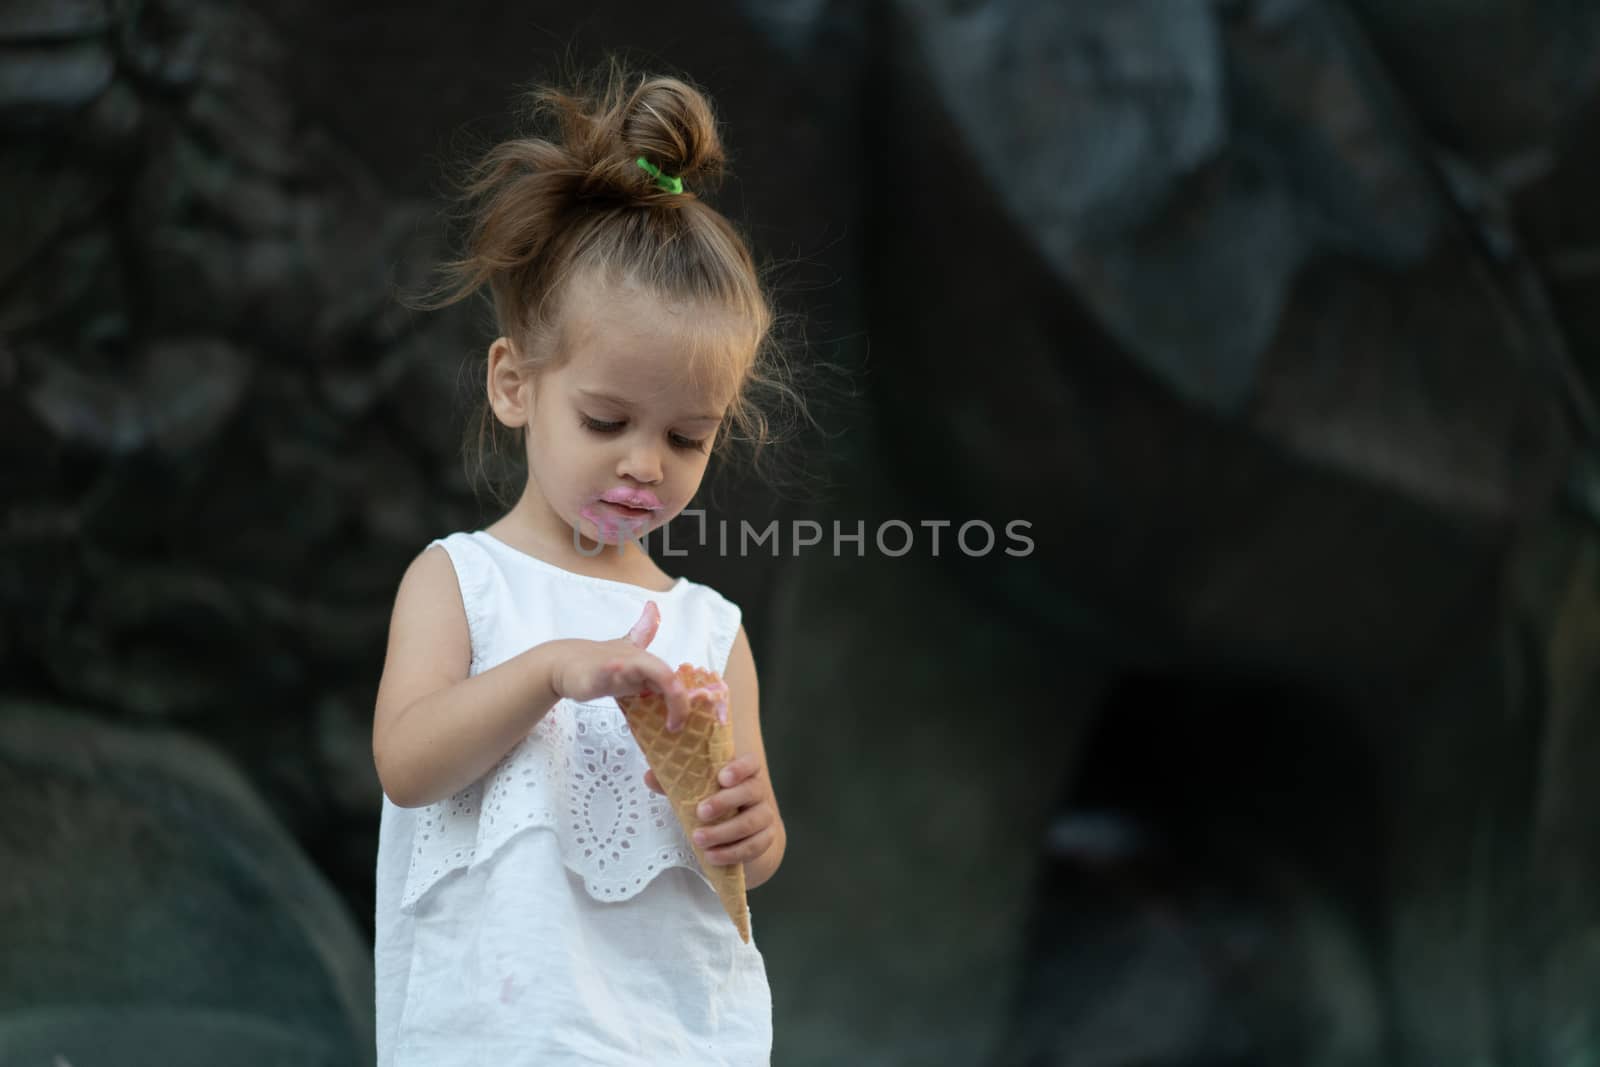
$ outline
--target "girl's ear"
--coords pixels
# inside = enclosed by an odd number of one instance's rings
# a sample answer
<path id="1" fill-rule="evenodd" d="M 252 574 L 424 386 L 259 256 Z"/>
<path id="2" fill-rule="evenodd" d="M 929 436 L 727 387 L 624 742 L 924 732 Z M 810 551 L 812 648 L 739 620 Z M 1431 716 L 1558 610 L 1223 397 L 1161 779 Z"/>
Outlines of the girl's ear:
<path id="1" fill-rule="evenodd" d="M 519 427 L 528 424 L 532 402 L 532 378 L 522 367 L 520 358 L 509 338 L 499 337 L 492 342 L 488 351 L 486 384 L 490 404 L 497 418 L 508 427 Z"/>

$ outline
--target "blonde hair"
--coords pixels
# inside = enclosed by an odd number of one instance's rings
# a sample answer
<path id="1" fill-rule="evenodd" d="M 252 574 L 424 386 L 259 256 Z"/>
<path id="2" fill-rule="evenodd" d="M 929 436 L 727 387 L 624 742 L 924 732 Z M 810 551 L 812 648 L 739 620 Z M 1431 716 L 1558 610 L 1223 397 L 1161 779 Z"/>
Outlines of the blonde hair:
<path id="1" fill-rule="evenodd" d="M 719 309 L 691 373 L 732 398 L 713 451 L 735 442 L 749 446 L 758 465 L 764 448 L 778 439 L 764 399 L 805 407 L 773 340 L 774 314 L 749 246 L 734 225 L 703 198 L 722 178 L 727 160 L 707 96 L 678 77 L 631 75 L 615 61 L 573 89 L 540 86 L 526 92 L 526 117 L 537 131 L 502 140 L 473 161 L 456 184 L 468 230 L 463 253 L 439 266 L 445 281 L 414 307 L 440 309 L 488 288 L 499 333 L 513 341 L 517 356 L 533 374 L 562 361 L 561 316 L 571 285 L 582 277 L 636 285 L 666 300 Z M 478 406 L 475 455 L 481 472 L 485 450 L 499 452 L 502 427 L 483 396 Z M 681 193 L 665 189 L 638 159 L 681 181 Z"/>

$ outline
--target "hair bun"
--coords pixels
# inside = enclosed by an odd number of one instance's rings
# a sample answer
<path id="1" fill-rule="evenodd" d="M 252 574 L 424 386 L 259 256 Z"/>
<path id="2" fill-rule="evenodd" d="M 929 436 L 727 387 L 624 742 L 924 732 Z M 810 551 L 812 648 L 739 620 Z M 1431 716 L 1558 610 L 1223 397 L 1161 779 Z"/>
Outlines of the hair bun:
<path id="1" fill-rule="evenodd" d="M 553 87 L 536 88 L 531 94 L 532 114 L 554 118 L 558 127 L 548 144 L 563 154 L 563 165 L 543 168 L 567 183 L 570 194 L 580 201 L 607 200 L 642 206 L 680 207 L 716 185 L 723 172 L 726 158 L 708 97 L 683 80 L 668 76 L 631 76 L 616 62 L 597 78 L 571 91 Z M 654 177 L 636 162 L 641 158 L 684 184 L 681 195 L 659 187 Z"/>
<path id="2" fill-rule="evenodd" d="M 620 138 L 630 166 L 653 188 L 653 180 L 634 161 L 642 156 L 665 173 L 682 179 L 686 189 L 712 186 L 721 175 L 725 158 L 710 103 L 702 93 L 675 77 L 646 77 L 629 95 L 622 109 Z"/>

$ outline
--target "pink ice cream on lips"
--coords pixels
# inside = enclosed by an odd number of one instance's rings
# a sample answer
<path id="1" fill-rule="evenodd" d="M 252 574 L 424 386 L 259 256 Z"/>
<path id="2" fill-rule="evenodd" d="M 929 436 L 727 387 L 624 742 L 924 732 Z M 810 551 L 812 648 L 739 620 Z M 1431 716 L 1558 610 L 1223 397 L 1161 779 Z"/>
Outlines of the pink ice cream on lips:
<path id="1" fill-rule="evenodd" d="M 618 487 L 603 492 L 594 502 L 581 507 L 579 514 L 594 523 L 603 538 L 615 537 L 625 526 L 635 532 L 648 525 L 656 512 L 662 509 L 661 501 L 649 490 Z"/>
<path id="2" fill-rule="evenodd" d="M 600 500 L 636 509 L 653 511 L 661 508 L 661 501 L 649 490 L 637 490 L 624 487 L 618 487 L 602 493 Z"/>

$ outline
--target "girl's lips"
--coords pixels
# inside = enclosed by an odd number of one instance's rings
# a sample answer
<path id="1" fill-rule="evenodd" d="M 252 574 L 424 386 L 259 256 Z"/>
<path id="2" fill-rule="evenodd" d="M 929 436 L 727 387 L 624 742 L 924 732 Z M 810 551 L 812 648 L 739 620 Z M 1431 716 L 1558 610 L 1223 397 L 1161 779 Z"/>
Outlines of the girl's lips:
<path id="1" fill-rule="evenodd" d="M 601 500 L 596 503 L 602 507 L 627 517 L 638 518 L 648 517 L 653 513 L 653 509 L 631 507 L 626 505 Z"/>
<path id="2" fill-rule="evenodd" d="M 595 516 L 604 518 L 612 522 L 625 521 L 635 525 L 648 522 L 653 516 L 653 510 L 634 508 L 599 499 L 592 506 Z"/>
<path id="3" fill-rule="evenodd" d="M 661 507 L 660 499 L 651 491 L 624 487 L 613 487 L 599 496 L 600 501 L 619 505 L 639 510 L 655 510 Z"/>

